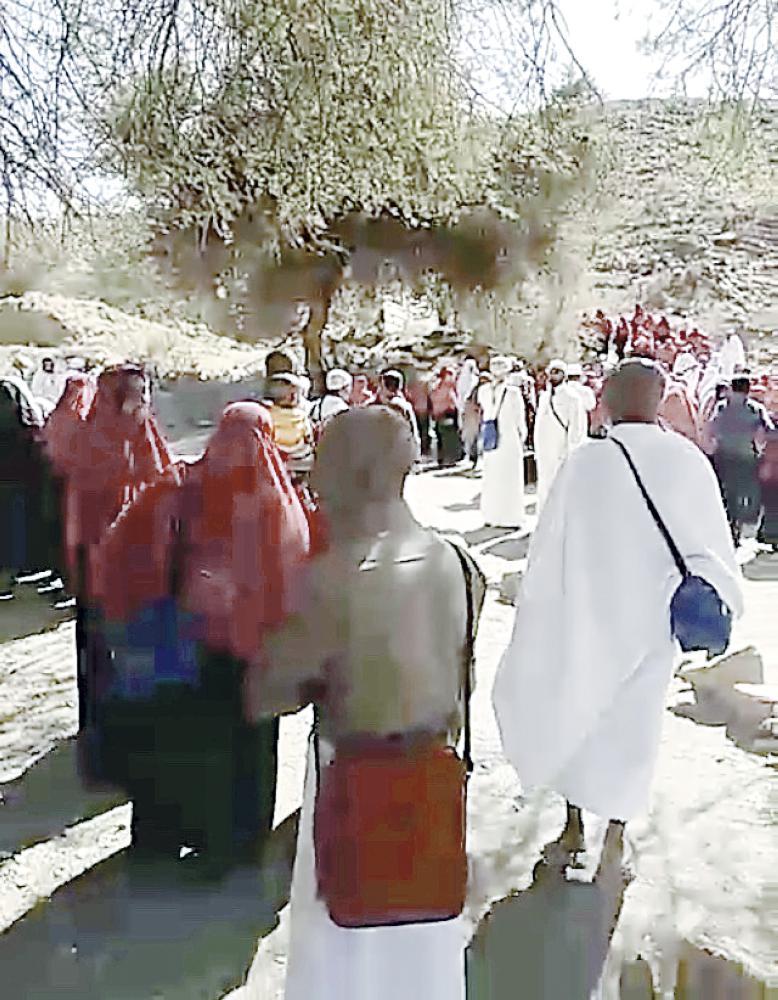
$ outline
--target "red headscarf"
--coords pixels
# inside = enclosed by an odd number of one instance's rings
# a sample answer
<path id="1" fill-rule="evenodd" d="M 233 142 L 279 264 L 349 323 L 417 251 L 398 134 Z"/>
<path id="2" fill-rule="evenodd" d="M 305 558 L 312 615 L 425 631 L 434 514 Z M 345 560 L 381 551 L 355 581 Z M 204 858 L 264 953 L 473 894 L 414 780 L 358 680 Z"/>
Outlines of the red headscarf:
<path id="1" fill-rule="evenodd" d="M 76 373 L 68 377 L 63 393 L 47 421 L 43 431 L 43 438 L 49 458 L 56 472 L 61 475 L 67 475 L 71 470 L 75 461 L 76 435 L 82 432 L 82 424 L 88 413 L 95 395 L 95 383 L 88 375 Z"/>
<path id="2" fill-rule="evenodd" d="M 191 467 L 183 491 L 184 548 L 186 553 L 183 586 L 184 602 L 189 610 L 203 617 L 205 642 L 212 648 L 226 650 L 238 657 L 252 659 L 260 648 L 264 631 L 280 625 L 295 605 L 298 574 L 309 553 L 310 539 L 307 518 L 273 438 L 272 419 L 263 407 L 250 401 L 228 405 L 202 459 Z"/>
<path id="3" fill-rule="evenodd" d="M 124 505 L 135 497 L 143 485 L 152 482 L 174 463 L 164 438 L 153 416 L 141 409 L 140 415 L 125 412 L 125 402 L 131 398 L 135 381 L 143 378 L 143 370 L 134 366 L 126 365 L 107 370 L 100 375 L 92 406 L 76 437 L 73 464 L 67 475 L 67 504 L 66 543 L 71 571 L 75 568 L 77 550 L 81 546 L 92 546 L 99 542 Z"/>
<path id="4" fill-rule="evenodd" d="M 177 550 L 181 575 L 180 594 L 184 606 L 200 620 L 202 640 L 213 649 L 227 651 L 238 657 L 252 659 L 259 650 L 265 630 L 281 624 L 294 605 L 298 573 L 309 552 L 309 529 L 303 509 L 273 439 L 272 422 L 266 410 L 258 403 L 246 402 L 228 405 L 203 457 L 189 468 L 182 486 L 170 472 L 142 491 L 111 527 L 99 551 L 97 579 L 100 603 L 109 619 L 127 621 L 145 605 L 170 594 L 172 554 Z M 173 528 L 177 520 L 183 525 L 178 540 Z"/>
<path id="5" fill-rule="evenodd" d="M 456 377 L 453 367 L 442 367 L 437 379 L 430 392 L 430 400 L 433 417 L 437 420 L 453 412 L 457 412 L 458 404 L 456 389 Z"/>

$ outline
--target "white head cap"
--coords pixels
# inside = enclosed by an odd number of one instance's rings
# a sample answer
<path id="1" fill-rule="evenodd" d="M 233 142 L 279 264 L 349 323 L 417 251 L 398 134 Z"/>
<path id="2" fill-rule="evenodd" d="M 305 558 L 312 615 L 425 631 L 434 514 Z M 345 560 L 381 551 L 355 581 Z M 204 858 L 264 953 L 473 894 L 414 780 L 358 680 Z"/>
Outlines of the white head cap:
<path id="1" fill-rule="evenodd" d="M 491 358 L 490 365 L 490 372 L 498 378 L 502 378 L 511 373 L 513 366 L 511 359 L 501 356 Z"/>
<path id="2" fill-rule="evenodd" d="M 571 363 L 567 368 L 568 377 L 575 378 L 579 378 L 583 376 L 583 366 L 579 363 Z"/>
<path id="3" fill-rule="evenodd" d="M 562 359 L 556 359 L 551 361 L 548 367 L 547 372 L 560 371 L 567 376 L 568 370 L 568 366 Z"/>
<path id="4" fill-rule="evenodd" d="M 334 392 L 338 392 L 351 389 L 353 384 L 352 376 L 344 370 L 335 368 L 327 372 L 326 377 L 326 387 L 328 391 Z"/>

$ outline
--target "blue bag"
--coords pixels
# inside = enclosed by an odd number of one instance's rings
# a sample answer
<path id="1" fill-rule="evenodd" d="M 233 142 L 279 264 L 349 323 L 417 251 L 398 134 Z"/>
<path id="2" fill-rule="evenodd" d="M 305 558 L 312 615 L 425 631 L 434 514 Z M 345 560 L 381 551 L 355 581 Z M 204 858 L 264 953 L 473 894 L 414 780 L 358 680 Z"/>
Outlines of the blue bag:
<path id="1" fill-rule="evenodd" d="M 630 454 L 621 441 L 611 436 L 612 441 L 620 448 L 628 463 L 650 512 L 672 555 L 682 579 L 681 583 L 672 598 L 670 610 L 672 632 L 684 652 L 706 651 L 709 658 L 723 654 L 729 646 L 732 628 L 732 614 L 713 586 L 703 578 L 691 574 L 682 555 L 652 500 L 647 492 Z"/>
<path id="2" fill-rule="evenodd" d="M 182 611 L 175 597 L 168 596 L 144 606 L 132 620 L 120 626 L 112 626 L 109 641 L 113 650 L 113 668 L 109 696 L 129 701 L 151 699 L 165 684 L 183 684 L 195 689 L 199 681 L 199 674 L 194 616 Z"/>
<path id="3" fill-rule="evenodd" d="M 176 518 L 171 524 L 171 554 L 167 594 L 146 604 L 127 622 L 107 625 L 109 643 L 113 652 L 113 666 L 109 696 L 120 700 L 137 701 L 153 698 L 162 686 L 174 684 L 197 688 L 199 681 L 197 630 L 198 622 L 195 616 L 183 610 L 179 596 L 184 547 L 184 525 Z"/>
<path id="4" fill-rule="evenodd" d="M 481 430 L 482 438 L 482 448 L 484 452 L 494 451 L 498 448 L 500 439 L 498 422 L 500 413 L 506 394 L 506 390 L 504 390 L 496 411 L 494 419 L 486 420 L 482 422 Z"/>

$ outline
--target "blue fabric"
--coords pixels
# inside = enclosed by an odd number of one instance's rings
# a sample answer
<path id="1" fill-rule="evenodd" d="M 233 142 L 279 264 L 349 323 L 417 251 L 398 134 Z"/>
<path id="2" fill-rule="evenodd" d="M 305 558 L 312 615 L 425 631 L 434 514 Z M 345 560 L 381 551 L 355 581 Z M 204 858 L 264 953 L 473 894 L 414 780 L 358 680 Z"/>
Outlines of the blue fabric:
<path id="1" fill-rule="evenodd" d="M 498 421 L 494 419 L 482 421 L 482 446 L 484 452 L 494 451 L 499 447 L 499 438 Z"/>
<path id="2" fill-rule="evenodd" d="M 171 683 L 182 684 L 197 688 L 199 681 L 195 620 L 194 616 L 182 611 L 174 599 L 166 597 L 147 605 L 128 623 L 122 626 L 112 626 L 110 642 L 114 653 L 113 674 L 109 695 L 130 700 L 137 700 L 152 697 L 160 686 Z"/>
<path id="3" fill-rule="evenodd" d="M 700 577 L 689 575 L 683 581 L 677 590 L 671 603 L 671 623 L 672 631 L 684 652 L 705 651 L 712 657 L 723 654 L 729 646 L 732 628 L 732 615 L 713 586 Z"/>

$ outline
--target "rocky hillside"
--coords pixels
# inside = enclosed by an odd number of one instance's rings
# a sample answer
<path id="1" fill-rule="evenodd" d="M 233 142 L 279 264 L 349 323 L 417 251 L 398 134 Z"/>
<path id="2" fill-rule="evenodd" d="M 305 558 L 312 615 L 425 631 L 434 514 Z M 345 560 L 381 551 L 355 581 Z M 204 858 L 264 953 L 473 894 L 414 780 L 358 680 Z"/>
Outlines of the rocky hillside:
<path id="1" fill-rule="evenodd" d="M 126 360 L 138 360 L 152 365 L 160 377 L 187 375 L 232 381 L 249 377 L 262 369 L 265 357 L 272 345 L 265 343 L 258 345 L 243 344 L 217 334 L 202 325 L 174 319 L 164 323 L 129 314 L 98 301 L 37 292 L 29 292 L 21 296 L 0 299 L 0 371 L 34 369 L 42 355 L 53 349 L 60 355 L 80 356 L 97 364 L 114 363 Z"/>
<path id="2" fill-rule="evenodd" d="M 611 311 L 630 308 L 636 301 L 680 319 L 690 318 L 712 332 L 737 326 L 747 334 L 765 336 L 778 330 L 778 106 L 759 113 L 749 134 L 735 118 L 712 114 L 704 105 L 646 102 L 609 105 L 594 127 L 605 139 L 606 159 L 596 197 L 585 218 L 574 218 L 567 223 L 588 246 L 584 299 L 589 309 L 602 305 Z"/>

